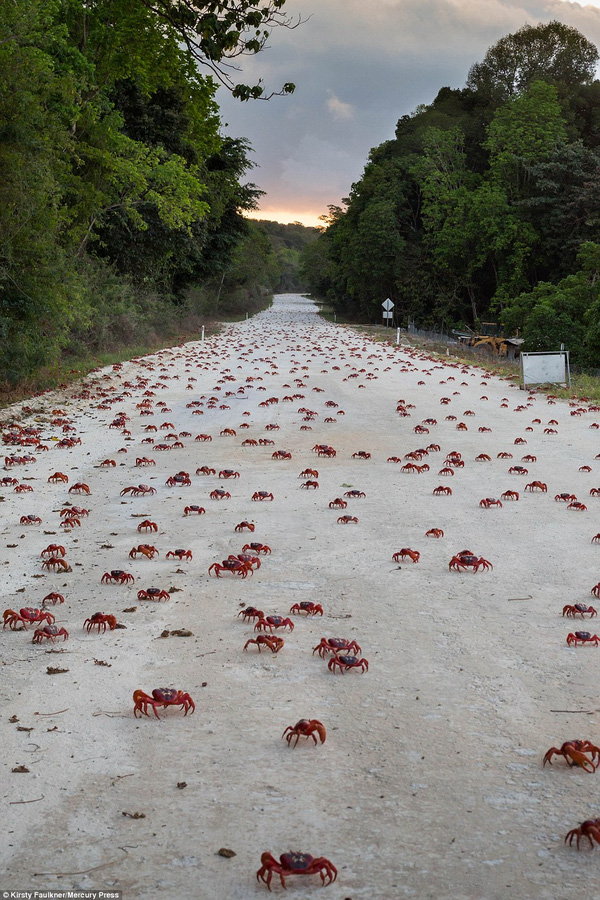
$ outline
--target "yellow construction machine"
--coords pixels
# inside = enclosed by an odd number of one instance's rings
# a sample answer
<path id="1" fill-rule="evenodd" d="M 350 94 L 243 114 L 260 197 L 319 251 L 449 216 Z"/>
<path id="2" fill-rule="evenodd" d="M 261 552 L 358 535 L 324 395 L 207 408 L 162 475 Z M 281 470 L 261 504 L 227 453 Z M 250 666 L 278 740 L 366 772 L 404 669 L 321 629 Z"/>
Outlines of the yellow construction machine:
<path id="1" fill-rule="evenodd" d="M 477 332 L 470 329 L 466 332 L 454 332 L 460 343 L 464 344 L 494 357 L 513 359 L 518 358 L 523 339 L 517 336 L 507 338 L 503 336 L 502 327 L 495 323 L 482 323 Z"/>

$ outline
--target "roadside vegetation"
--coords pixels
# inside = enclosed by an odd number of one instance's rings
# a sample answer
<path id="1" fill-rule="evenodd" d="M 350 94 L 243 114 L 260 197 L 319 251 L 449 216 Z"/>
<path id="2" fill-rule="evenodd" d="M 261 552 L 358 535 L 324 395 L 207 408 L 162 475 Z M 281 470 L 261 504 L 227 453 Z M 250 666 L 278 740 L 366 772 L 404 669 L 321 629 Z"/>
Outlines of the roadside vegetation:
<path id="1" fill-rule="evenodd" d="M 82 368 L 110 353 L 132 355 L 138 347 L 152 348 L 199 334 L 201 324 L 224 317 L 249 315 L 266 306 L 283 275 L 282 264 L 265 230 L 244 216 L 257 206 L 262 191 L 247 179 L 252 166 L 248 141 L 222 135 L 217 90 L 229 90 L 242 101 L 269 98 L 263 85 L 238 83 L 232 61 L 242 55 L 260 53 L 272 29 L 297 25 L 284 12 L 285 0 L 241 0 L 226 4 L 213 0 L 172 4 L 156 0 L 7 0 L 0 5 L 0 388 L 6 392 L 56 380 L 56 373 Z M 273 85 L 274 93 L 291 93 L 293 84 Z"/>
<path id="2" fill-rule="evenodd" d="M 520 334 L 525 340 L 524 351 L 557 350 L 564 343 L 575 366 L 600 368 L 600 83 L 595 76 L 599 57 L 596 47 L 579 31 L 555 21 L 535 27 L 529 25 L 499 40 L 471 69 L 464 89 L 441 88 L 432 102 L 399 119 L 394 138 L 371 150 L 363 174 L 341 206 L 330 206 L 324 233 L 302 253 L 301 272 L 314 298 L 326 300 L 338 317 L 357 322 L 381 321 L 381 303 L 388 297 L 395 303 L 394 324 L 406 326 L 409 319 L 425 330 L 443 324 L 445 331 L 469 326 L 476 331 L 482 322 L 500 322 L 506 336 Z"/>

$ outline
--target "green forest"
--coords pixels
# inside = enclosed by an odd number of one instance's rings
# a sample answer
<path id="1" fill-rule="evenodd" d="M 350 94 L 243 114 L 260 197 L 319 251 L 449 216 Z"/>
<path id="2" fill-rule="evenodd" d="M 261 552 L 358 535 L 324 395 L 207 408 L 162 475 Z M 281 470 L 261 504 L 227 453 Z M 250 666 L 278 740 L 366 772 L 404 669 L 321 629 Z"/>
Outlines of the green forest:
<path id="1" fill-rule="evenodd" d="M 577 30 L 556 22 L 524 27 L 500 40 L 470 69 L 464 89 L 441 88 L 433 101 L 398 119 L 394 138 L 371 150 L 363 175 L 340 206 L 330 206 L 323 234 L 302 253 L 301 274 L 315 297 L 326 300 L 338 314 L 354 322 L 380 322 L 382 300 L 392 299 L 400 326 L 413 319 L 420 327 L 463 327 L 491 321 L 501 323 L 507 335 L 521 334 L 526 351 L 557 350 L 564 343 L 574 363 L 584 367 L 600 367 L 600 82 L 595 77 L 599 57 L 596 47 Z"/>
<path id="2" fill-rule="evenodd" d="M 237 82 L 236 58 L 260 52 L 273 29 L 296 27 L 283 11 L 285 0 L 69 0 L 2 0 L 0 7 L 0 387 L 25 381 L 38 373 L 105 350 L 152 345 L 198 331 L 200 321 L 263 309 L 276 286 L 291 279 L 290 260 L 263 227 L 243 216 L 254 209 L 262 192 L 245 178 L 253 166 L 247 140 L 222 136 L 216 89 L 229 91 L 242 102 L 269 98 L 264 85 Z M 272 85 L 272 93 L 292 93 L 294 84 Z M 298 257 L 303 241 L 291 248 Z"/>

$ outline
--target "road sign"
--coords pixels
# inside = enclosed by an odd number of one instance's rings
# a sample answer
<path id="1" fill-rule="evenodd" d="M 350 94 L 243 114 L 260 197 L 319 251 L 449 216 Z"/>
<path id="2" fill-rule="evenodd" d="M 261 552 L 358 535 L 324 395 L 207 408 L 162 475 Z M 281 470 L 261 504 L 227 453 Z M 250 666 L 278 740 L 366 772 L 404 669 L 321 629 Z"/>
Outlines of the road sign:
<path id="1" fill-rule="evenodd" d="M 387 312 L 391 311 L 394 307 L 394 303 L 388 298 L 382 304 L 383 309 Z"/>
<path id="2" fill-rule="evenodd" d="M 393 312 L 389 311 L 384 311 L 383 314 L 383 318 L 386 319 L 392 319 L 393 317 Z"/>

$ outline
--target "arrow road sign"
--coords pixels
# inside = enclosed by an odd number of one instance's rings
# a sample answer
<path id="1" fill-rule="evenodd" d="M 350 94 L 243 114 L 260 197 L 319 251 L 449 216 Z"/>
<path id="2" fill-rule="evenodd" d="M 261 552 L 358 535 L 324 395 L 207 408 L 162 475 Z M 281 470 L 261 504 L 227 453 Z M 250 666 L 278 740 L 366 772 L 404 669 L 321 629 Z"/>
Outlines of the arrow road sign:
<path id="1" fill-rule="evenodd" d="M 383 309 L 388 312 L 392 310 L 394 308 L 394 304 L 388 297 L 382 304 Z"/>

